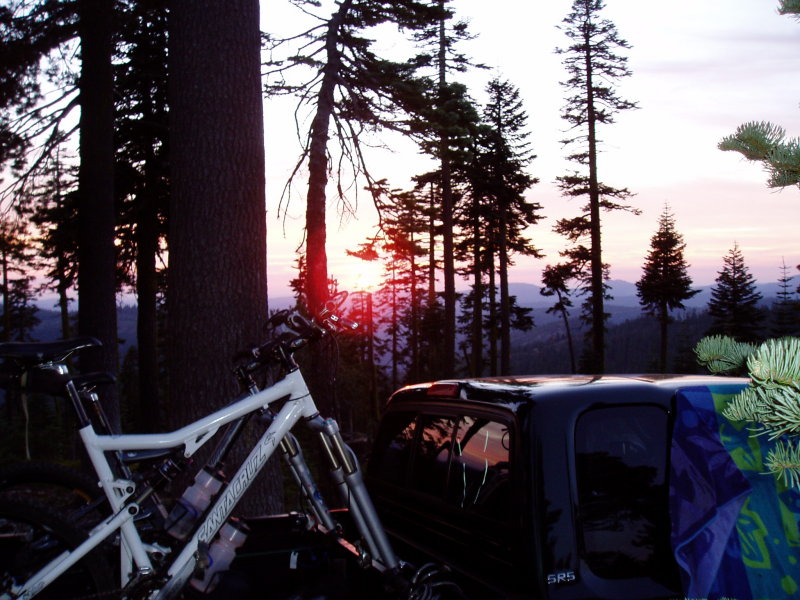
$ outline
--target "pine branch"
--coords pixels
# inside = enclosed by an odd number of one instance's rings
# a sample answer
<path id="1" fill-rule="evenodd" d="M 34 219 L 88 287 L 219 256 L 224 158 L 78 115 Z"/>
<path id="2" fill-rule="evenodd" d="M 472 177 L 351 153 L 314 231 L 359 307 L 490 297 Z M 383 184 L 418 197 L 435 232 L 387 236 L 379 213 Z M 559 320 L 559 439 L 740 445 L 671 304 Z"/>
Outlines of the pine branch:
<path id="1" fill-rule="evenodd" d="M 767 408 L 762 399 L 753 387 L 748 387 L 729 401 L 722 413 L 724 417 L 732 421 L 749 421 L 757 423 L 763 423 L 764 415 L 767 410 Z"/>
<path id="2" fill-rule="evenodd" d="M 768 340 L 747 358 L 748 370 L 754 384 L 770 389 L 774 389 L 787 386 L 800 391 L 800 338 L 781 338 Z"/>
<path id="3" fill-rule="evenodd" d="M 779 441 L 775 446 L 768 454 L 765 460 L 765 465 L 769 472 L 784 482 L 786 486 L 796 488 L 800 487 L 800 444 L 789 442 Z"/>
<path id="4" fill-rule="evenodd" d="M 785 131 L 782 127 L 764 121 L 760 122 L 751 122 L 740 125 L 733 135 L 725 137 L 718 145 L 719 149 L 725 151 L 737 151 L 744 155 L 748 160 L 757 161 L 765 160 L 772 149 L 782 141 L 785 135 Z"/>
<path id="5" fill-rule="evenodd" d="M 800 140 L 793 139 L 788 142 L 774 148 L 769 154 L 767 158 L 772 170 L 768 182 L 769 187 L 785 187 L 793 185 L 800 185 Z"/>
<path id="6" fill-rule="evenodd" d="M 793 435 L 800 433 L 800 394 L 794 389 L 784 387 L 774 389 L 756 388 L 759 393 L 762 408 L 761 422 L 771 430 L 769 440 L 775 440 L 788 434 Z"/>
<path id="7" fill-rule="evenodd" d="M 796 17 L 800 17 L 800 0 L 780 0 L 778 12 L 782 15 L 791 15 Z"/>
<path id="8" fill-rule="evenodd" d="M 748 356 L 755 351 L 755 346 L 751 344 L 738 342 L 727 336 L 716 335 L 703 338 L 699 341 L 694 350 L 700 365 L 708 369 L 712 374 L 731 373 L 743 370 Z"/>

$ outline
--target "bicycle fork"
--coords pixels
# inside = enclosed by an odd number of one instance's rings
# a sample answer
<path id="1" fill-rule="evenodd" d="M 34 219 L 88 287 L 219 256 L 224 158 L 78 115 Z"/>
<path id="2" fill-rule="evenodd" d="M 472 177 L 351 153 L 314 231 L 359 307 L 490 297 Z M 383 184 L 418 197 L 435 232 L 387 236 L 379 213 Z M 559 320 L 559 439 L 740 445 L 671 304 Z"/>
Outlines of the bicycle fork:
<path id="1" fill-rule="evenodd" d="M 393 550 L 366 488 L 358 461 L 354 453 L 343 440 L 337 422 L 332 419 L 324 419 L 318 415 L 308 421 L 308 426 L 319 434 L 330 471 L 345 505 L 349 510 L 360 534 L 364 540 L 371 555 L 379 564 L 373 560 L 373 566 L 382 567 L 387 570 L 394 570 L 399 566 L 399 562 Z"/>
<path id="2" fill-rule="evenodd" d="M 314 431 L 318 433 L 333 481 L 358 530 L 366 545 L 370 557 L 374 559 L 373 566 L 382 570 L 394 570 L 399 564 L 366 489 L 358 462 L 352 450 L 346 445 L 334 420 L 316 416 L 308 421 L 307 425 Z M 294 479 L 304 497 L 309 504 L 316 520 L 328 531 L 335 531 L 337 527 L 305 461 L 299 444 L 293 434 L 286 434 L 280 445 L 280 449 Z"/>

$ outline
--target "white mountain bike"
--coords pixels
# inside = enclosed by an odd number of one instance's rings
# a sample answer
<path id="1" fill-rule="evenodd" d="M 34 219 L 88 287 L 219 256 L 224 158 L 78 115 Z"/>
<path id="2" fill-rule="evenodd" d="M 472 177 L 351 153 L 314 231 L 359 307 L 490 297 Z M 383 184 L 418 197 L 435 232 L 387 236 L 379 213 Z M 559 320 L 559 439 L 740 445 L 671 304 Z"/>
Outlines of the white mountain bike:
<path id="1" fill-rule="evenodd" d="M 291 429 L 300 422 L 319 434 L 328 464 L 360 536 L 356 546 L 363 562 L 388 575 L 397 575 L 402 567 L 389 542 L 365 488 L 356 458 L 344 442 L 335 421 L 321 417 L 293 356 L 298 349 L 341 328 L 356 326 L 336 314 L 346 294 L 332 298 L 320 315 L 311 320 L 297 311 L 283 311 L 271 320 L 286 330 L 264 345 L 249 350 L 236 372 L 246 392 L 241 398 L 211 414 L 172 432 L 148 434 L 112 434 L 93 388 L 103 377 L 70 375 L 64 361 L 74 350 L 99 343 L 89 338 L 48 343 L 0 343 L 0 357 L 21 373 L 21 389 L 60 392 L 73 406 L 79 425 L 79 434 L 103 493 L 78 516 L 65 514 L 62 507 L 45 506 L 23 495 L 0 501 L 0 600 L 42 597 L 64 600 L 92 597 L 161 600 L 177 597 L 190 581 L 202 590 L 210 560 L 220 560 L 214 553 L 217 546 L 231 549 L 238 525 L 230 517 L 235 506 L 275 450 L 281 452 L 309 508 L 310 518 L 319 529 L 338 537 L 340 529 L 318 490 Z M 161 500 L 163 484 L 189 463 L 191 457 L 219 431 L 220 438 L 211 458 L 181 499 L 170 507 Z M 217 475 L 232 446 L 240 439 L 239 432 L 253 416 L 265 429 L 229 481 L 223 483 Z M 281 365 L 282 378 L 260 390 L 254 375 L 274 364 Z M 108 568 L 111 561 L 119 563 L 116 575 Z"/>

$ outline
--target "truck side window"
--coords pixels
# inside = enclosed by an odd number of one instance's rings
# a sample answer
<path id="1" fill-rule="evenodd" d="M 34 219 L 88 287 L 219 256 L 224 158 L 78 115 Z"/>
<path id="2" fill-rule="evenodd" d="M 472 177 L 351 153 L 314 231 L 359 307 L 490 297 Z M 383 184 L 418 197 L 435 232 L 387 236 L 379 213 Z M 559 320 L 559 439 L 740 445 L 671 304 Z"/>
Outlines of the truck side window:
<path id="1" fill-rule="evenodd" d="M 448 487 L 447 500 L 451 503 L 465 509 L 474 511 L 484 516 L 500 520 L 509 519 L 511 502 L 510 494 L 509 465 L 510 436 L 507 425 L 485 419 L 466 416 L 460 419 L 454 447 L 453 460 Z"/>
<path id="2" fill-rule="evenodd" d="M 420 419 L 421 432 L 413 461 L 412 478 L 411 485 L 416 489 L 434 496 L 441 497 L 447 479 L 456 418 L 452 417 L 424 415 Z"/>
<path id="3" fill-rule="evenodd" d="M 641 576 L 658 577 L 664 570 L 660 566 L 669 560 L 669 529 L 668 516 L 663 508 L 667 503 L 666 479 L 668 438 L 668 419 L 666 411 L 660 407 L 641 405 L 595 409 L 582 415 L 576 426 L 576 451 L 579 529 L 582 534 L 583 556 L 594 573 L 605 578 L 627 578 Z"/>
<path id="4" fill-rule="evenodd" d="M 370 473 L 378 478 L 395 483 L 405 484 L 415 435 L 415 412 L 393 412 L 386 415 L 382 422 L 381 428 L 375 446 L 375 452 L 369 461 Z"/>

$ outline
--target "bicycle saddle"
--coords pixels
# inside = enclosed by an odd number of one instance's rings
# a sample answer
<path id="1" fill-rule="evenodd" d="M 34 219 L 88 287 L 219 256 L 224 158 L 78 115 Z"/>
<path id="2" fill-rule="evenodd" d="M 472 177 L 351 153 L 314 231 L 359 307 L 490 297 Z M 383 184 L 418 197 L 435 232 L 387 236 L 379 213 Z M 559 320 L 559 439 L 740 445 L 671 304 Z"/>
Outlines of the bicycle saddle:
<path id="1" fill-rule="evenodd" d="M 36 363 L 57 362 L 64 359 L 73 352 L 82 348 L 102 345 L 100 341 L 92 337 L 85 336 L 71 339 L 48 342 L 10 342 L 0 343 L 0 358 L 4 358 L 29 363 Z"/>

